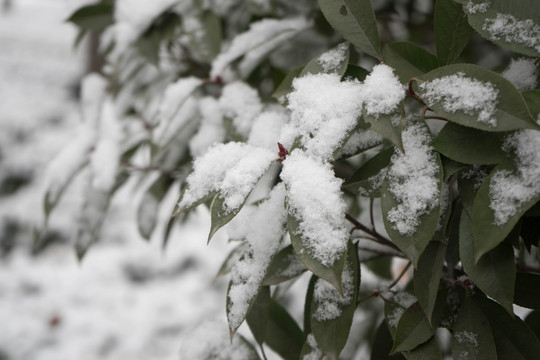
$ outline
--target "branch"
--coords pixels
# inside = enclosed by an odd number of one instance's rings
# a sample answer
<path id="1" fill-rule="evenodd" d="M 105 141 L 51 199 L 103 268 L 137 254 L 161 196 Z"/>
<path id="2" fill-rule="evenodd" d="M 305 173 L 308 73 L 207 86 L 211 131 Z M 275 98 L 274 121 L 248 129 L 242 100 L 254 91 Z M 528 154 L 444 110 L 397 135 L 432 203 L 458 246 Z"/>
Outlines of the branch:
<path id="1" fill-rule="evenodd" d="M 377 232 L 369 228 L 356 220 L 355 218 L 348 214 L 346 214 L 346 219 L 350 222 L 355 226 L 354 229 L 357 229 L 362 231 L 372 236 L 374 238 L 370 240 L 372 240 L 383 245 L 390 247 L 397 251 L 401 253 L 400 249 L 393 243 L 387 238 L 383 236 Z"/>
<path id="2" fill-rule="evenodd" d="M 409 261 L 402 271 L 394 281 L 389 285 L 388 290 L 390 290 L 395 286 L 396 286 L 406 273 L 409 269 L 413 262 Z"/>

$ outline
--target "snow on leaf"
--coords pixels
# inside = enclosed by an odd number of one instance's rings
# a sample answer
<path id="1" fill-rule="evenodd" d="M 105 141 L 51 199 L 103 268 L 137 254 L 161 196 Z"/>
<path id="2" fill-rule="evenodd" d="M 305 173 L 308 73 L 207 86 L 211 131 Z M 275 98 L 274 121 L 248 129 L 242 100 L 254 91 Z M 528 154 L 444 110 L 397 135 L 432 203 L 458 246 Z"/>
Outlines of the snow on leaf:
<path id="1" fill-rule="evenodd" d="M 201 123 L 197 132 L 189 141 L 189 146 L 191 154 L 195 157 L 201 156 L 214 144 L 223 142 L 225 138 L 225 131 L 223 127 L 223 119 L 219 108 L 219 104 L 217 100 L 211 97 L 204 97 L 199 100 L 198 104 L 201 117 Z"/>
<path id="2" fill-rule="evenodd" d="M 264 148 L 273 151 L 276 149 L 276 143 L 278 140 L 283 127 L 288 122 L 289 118 L 288 114 L 283 111 L 279 111 L 278 109 L 270 109 L 263 112 L 258 116 L 255 119 L 248 138 L 248 144 Z"/>
<path id="3" fill-rule="evenodd" d="M 317 59 L 318 62 L 322 67 L 325 72 L 332 72 L 336 70 L 345 59 L 347 55 L 347 51 L 349 47 L 349 43 L 343 43 L 339 45 L 339 46 L 332 50 L 324 53 Z"/>
<path id="4" fill-rule="evenodd" d="M 501 75 L 512 83 L 517 89 L 521 91 L 526 90 L 530 90 L 535 88 L 537 84 L 537 68 L 532 59 L 520 58 L 522 59 L 512 59 L 508 67 L 503 71 Z"/>
<path id="5" fill-rule="evenodd" d="M 229 84 L 224 87 L 219 101 L 219 105 L 223 116 L 232 120 L 236 132 L 240 135 L 246 138 L 248 137 L 255 118 L 261 113 L 263 107 L 257 91 L 244 82 L 238 81 Z"/>
<path id="6" fill-rule="evenodd" d="M 500 13 L 499 12 L 495 18 L 486 18 L 483 23 L 482 30 L 487 31 L 493 40 L 503 40 L 507 42 L 520 44 L 534 49 L 538 52 L 540 52 L 540 25 L 536 24 L 532 19 L 527 19 L 521 20 L 510 14 Z"/>
<path id="7" fill-rule="evenodd" d="M 395 111 L 405 97 L 405 90 L 399 79 L 394 73 L 392 68 L 384 64 L 380 64 L 375 66 L 370 74 L 365 79 L 362 86 L 362 98 L 366 113 L 376 117 L 381 114 L 389 114 Z"/>
<path id="8" fill-rule="evenodd" d="M 312 315 L 317 321 L 322 322 L 335 319 L 341 316 L 343 307 L 350 304 L 353 298 L 353 294 L 355 289 L 353 268 L 352 270 L 350 263 L 347 263 L 342 276 L 343 296 L 335 289 L 333 285 L 322 279 L 318 279 L 315 284 L 313 296 L 313 300 L 316 304 L 314 313 Z"/>
<path id="9" fill-rule="evenodd" d="M 294 150 L 283 162 L 283 169 L 280 175 L 287 189 L 287 200 L 289 207 L 289 213 L 299 221 L 299 231 L 304 245 L 315 259 L 321 262 L 324 266 L 329 267 L 346 252 L 349 235 L 345 225 L 345 218 L 346 206 L 340 190 L 342 181 L 334 176 L 331 165 L 298 150 Z"/>
<path id="10" fill-rule="evenodd" d="M 497 120 L 493 117 L 496 111 L 498 91 L 490 82 L 484 82 L 471 78 L 466 77 L 464 73 L 458 72 L 457 74 L 446 76 L 429 81 L 420 84 L 420 89 L 423 91 L 422 96 L 426 98 L 429 103 L 441 102 L 444 109 L 449 112 L 453 113 L 457 111 L 462 111 L 469 115 L 476 115 L 479 122 L 489 125 L 493 127 L 497 125 Z"/>

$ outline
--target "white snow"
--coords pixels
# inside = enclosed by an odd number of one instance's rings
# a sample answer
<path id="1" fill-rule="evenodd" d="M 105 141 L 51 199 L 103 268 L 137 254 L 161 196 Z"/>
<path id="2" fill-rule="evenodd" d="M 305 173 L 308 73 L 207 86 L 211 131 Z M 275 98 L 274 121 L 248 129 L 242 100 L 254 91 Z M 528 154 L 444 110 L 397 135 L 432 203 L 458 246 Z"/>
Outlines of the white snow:
<path id="1" fill-rule="evenodd" d="M 198 157 L 204 154 L 212 145 L 223 142 L 225 139 L 226 134 L 223 125 L 223 118 L 219 106 L 219 102 L 215 99 L 211 97 L 203 97 L 198 101 L 199 111 L 201 115 L 201 122 L 197 132 L 189 141 L 189 146 L 191 154 L 195 157 Z"/>
<path id="2" fill-rule="evenodd" d="M 490 3 L 487 1 L 480 3 L 475 3 L 471 0 L 469 0 L 469 1 L 464 7 L 465 12 L 469 14 L 484 13 L 489 9 Z"/>
<path id="3" fill-rule="evenodd" d="M 266 110 L 259 115 L 254 121 L 248 140 L 248 144 L 264 148 L 277 153 L 277 145 L 282 129 L 288 121 L 289 117 L 287 113 L 283 111 L 271 110 Z"/>
<path id="4" fill-rule="evenodd" d="M 383 141 L 383 137 L 377 133 L 369 129 L 362 129 L 353 133 L 351 137 L 347 141 L 341 150 L 341 154 L 344 156 L 354 155 L 359 152 L 370 148 L 375 146 L 379 144 Z"/>
<path id="5" fill-rule="evenodd" d="M 396 230 L 403 235 L 413 235 L 420 222 L 419 217 L 430 212 L 440 203 L 440 195 L 438 182 L 436 176 L 438 170 L 435 153 L 429 145 L 431 137 L 427 128 L 416 123 L 404 129 L 402 136 L 405 154 L 396 150 L 391 159 L 391 164 L 388 172 L 389 190 L 400 204 L 388 211 L 388 221 L 392 223 L 392 228 Z"/>
<path id="6" fill-rule="evenodd" d="M 377 117 L 382 114 L 389 114 L 396 110 L 405 97 L 405 88 L 399 81 L 398 77 L 394 74 L 392 68 L 384 64 L 377 64 L 366 78 L 363 83 L 362 89 L 364 106 L 367 114 Z"/>
<path id="7" fill-rule="evenodd" d="M 289 154 L 283 164 L 281 177 L 287 189 L 287 201 L 290 213 L 294 215 L 299 221 L 299 234 L 303 238 L 303 243 L 310 253 L 324 265 L 329 267 L 346 252 L 349 235 L 345 223 L 346 206 L 340 190 L 342 180 L 335 177 L 330 164 L 325 163 L 298 150 L 296 150 Z"/>
<path id="8" fill-rule="evenodd" d="M 463 330 L 461 331 L 455 331 L 453 334 L 458 343 L 463 344 L 469 345 L 474 347 L 478 347 L 479 345 L 478 338 L 478 334 L 469 331 Z"/>
<path id="9" fill-rule="evenodd" d="M 322 352 L 318 347 L 318 345 L 314 336 L 311 332 L 307 337 L 306 341 L 307 341 L 308 346 L 309 344 L 311 350 L 309 354 L 304 355 L 303 359 L 301 360 L 319 360 L 323 357 L 323 353 Z"/>
<path id="10" fill-rule="evenodd" d="M 530 59 L 521 58 L 519 59 L 512 59 L 508 67 L 503 71 L 501 75 L 511 82 L 517 89 L 521 91 L 526 90 L 530 90 L 536 88 L 537 84 L 537 78 L 538 74 L 536 64 L 535 66 L 534 60 Z"/>
<path id="11" fill-rule="evenodd" d="M 223 89 L 219 102 L 220 109 L 224 117 L 232 120 L 236 132 L 245 138 L 248 137 L 255 118 L 262 112 L 263 108 L 260 97 L 255 89 L 251 87 L 246 83 L 238 81 L 226 85 Z"/>
<path id="12" fill-rule="evenodd" d="M 520 20 L 510 14 L 498 13 L 495 18 L 486 18 L 483 23 L 482 29 L 488 32 L 493 40 L 503 40 L 509 43 L 517 43 L 532 48 L 538 52 L 540 52 L 540 25 L 536 24 L 532 19 L 528 19 Z"/>
<path id="13" fill-rule="evenodd" d="M 516 172 L 513 173 L 507 170 L 499 170 L 493 174 L 489 185 L 490 203 L 490 207 L 494 212 L 494 225 L 503 226 L 514 215 L 521 209 L 522 205 L 536 197 L 540 194 L 540 183 L 538 179 L 540 175 L 540 132 L 533 130 L 520 130 L 506 137 L 504 145 L 504 149 L 508 152 L 515 155 L 515 160 Z"/>
<path id="14" fill-rule="evenodd" d="M 317 321 L 323 322 L 335 319 L 341 316 L 343 307 L 349 305 L 354 299 L 353 295 L 355 286 L 354 281 L 354 273 L 349 263 L 348 262 L 342 274 L 343 296 L 337 291 L 333 285 L 322 279 L 318 279 L 315 284 L 313 296 L 313 301 L 315 302 L 316 306 L 313 316 Z"/>
<path id="15" fill-rule="evenodd" d="M 483 82 L 473 78 L 466 77 L 464 73 L 458 72 L 457 74 L 446 76 L 429 81 L 420 84 L 421 94 L 429 103 L 441 103 L 445 111 L 452 113 L 461 111 L 469 115 L 477 116 L 479 122 L 492 126 L 497 126 L 497 121 L 494 117 L 496 110 L 496 106 L 498 102 L 498 89 L 488 82 Z"/>
<path id="16" fill-rule="evenodd" d="M 342 43 L 335 48 L 329 51 L 327 51 L 320 56 L 317 61 L 323 68 L 324 72 L 328 73 L 336 71 L 340 65 L 346 58 L 349 45 L 348 43 Z"/>
<path id="17" fill-rule="evenodd" d="M 271 261 L 280 248 L 285 229 L 287 214 L 284 207 L 285 189 L 283 185 L 279 183 L 271 192 L 267 200 L 257 206 L 251 207 L 240 213 L 234 221 L 244 226 L 244 239 L 249 245 L 240 260 L 235 263 L 231 271 L 231 285 L 228 295 L 230 302 L 228 309 L 228 315 L 229 325 L 232 330 L 238 328 L 246 315 L 250 304 L 257 294 Z"/>

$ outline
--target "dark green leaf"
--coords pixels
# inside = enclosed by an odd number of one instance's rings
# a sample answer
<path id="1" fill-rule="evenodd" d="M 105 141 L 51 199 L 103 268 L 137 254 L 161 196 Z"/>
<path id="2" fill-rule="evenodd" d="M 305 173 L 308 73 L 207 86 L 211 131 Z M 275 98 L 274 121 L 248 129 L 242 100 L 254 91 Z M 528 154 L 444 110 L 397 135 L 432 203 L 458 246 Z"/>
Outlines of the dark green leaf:
<path id="1" fill-rule="evenodd" d="M 492 0 L 488 2 L 481 0 L 471 0 L 463 6 L 466 13 L 467 12 L 469 24 L 483 37 L 502 47 L 517 53 L 533 57 L 540 57 L 540 46 L 538 42 L 540 31 L 538 28 L 540 23 L 540 6 L 537 0 L 521 0 L 517 2 L 511 2 L 504 0 Z M 473 11 L 475 5 L 482 8 L 481 10 Z"/>
<path id="2" fill-rule="evenodd" d="M 432 316 L 439 288 L 440 278 L 441 280 L 447 246 L 443 243 L 438 241 L 431 241 L 422 254 L 419 260 L 417 269 L 414 272 L 414 284 L 415 294 L 430 324 L 433 325 L 432 320 Z"/>
<path id="3" fill-rule="evenodd" d="M 320 349 L 319 349 L 315 339 L 311 333 L 306 339 L 306 341 L 303 346 L 299 359 L 304 359 L 306 358 L 312 360 L 321 360 L 328 359 Z"/>
<path id="4" fill-rule="evenodd" d="M 460 309 L 455 323 L 453 329 L 451 344 L 453 359 L 474 360 L 488 360 L 497 359 L 496 350 L 491 328 L 488 320 L 481 310 L 470 297 L 467 297 L 462 305 Z"/>
<path id="5" fill-rule="evenodd" d="M 345 74 L 349 60 L 349 44 L 346 42 L 340 44 L 335 47 L 324 52 L 324 53 L 312 60 L 304 67 L 299 76 L 301 77 L 309 74 L 330 73 L 339 75 L 341 77 Z M 329 53 L 333 60 L 341 55 L 343 55 L 338 64 L 330 63 L 325 62 L 325 58 L 329 56 Z"/>
<path id="6" fill-rule="evenodd" d="M 398 323 L 394 337 L 394 344 L 392 349 L 392 353 L 407 351 L 415 349 L 416 347 L 430 339 L 434 334 L 435 330 L 431 328 L 427 319 L 423 311 L 418 302 L 417 302 L 405 310 Z"/>
<path id="7" fill-rule="evenodd" d="M 222 264 L 216 275 L 216 278 L 229 274 L 234 264 L 238 262 L 244 252 L 249 248 L 249 244 L 246 242 L 241 242 L 241 244 L 235 247 L 228 255 Z"/>
<path id="8" fill-rule="evenodd" d="M 377 25 L 371 2 L 370 0 L 318 0 L 319 6 L 323 14 L 332 27 L 345 39 L 362 51 L 376 58 L 381 59 L 379 37 Z"/>
<path id="9" fill-rule="evenodd" d="M 355 79 L 359 81 L 364 81 L 368 74 L 369 76 L 369 71 L 359 66 L 352 64 L 348 64 L 347 68 L 343 76 L 344 79 Z"/>
<path id="10" fill-rule="evenodd" d="M 304 331 L 305 334 L 309 334 L 312 332 L 311 327 L 311 315 L 310 317 L 311 310 L 311 306 L 315 284 L 318 278 L 316 275 L 312 275 L 309 282 L 306 294 L 304 306 L 304 314 L 303 312 L 304 317 L 303 321 Z"/>
<path id="11" fill-rule="evenodd" d="M 539 310 L 535 310 L 530 313 L 527 316 L 524 321 L 527 326 L 535 333 L 536 337 L 540 340 L 540 312 Z"/>
<path id="12" fill-rule="evenodd" d="M 527 105 L 530 112 L 534 119 L 537 119 L 539 114 L 540 114 L 540 90 L 538 89 L 534 90 L 522 91 L 521 93 Z"/>
<path id="13" fill-rule="evenodd" d="M 271 300 L 270 293 L 270 288 L 267 286 L 263 286 L 260 291 L 249 312 L 246 317 L 246 321 L 254 337 L 258 344 L 262 344 L 266 337 L 266 332 L 268 324 L 269 316 L 269 309 Z"/>
<path id="14" fill-rule="evenodd" d="M 269 266 L 263 285 L 275 285 L 295 278 L 305 272 L 307 269 L 295 254 L 292 245 L 289 245 L 278 253 L 273 259 Z"/>
<path id="15" fill-rule="evenodd" d="M 347 341 L 355 312 L 357 301 L 357 294 L 360 281 L 360 269 L 357 256 L 357 250 L 352 244 L 348 250 L 347 262 L 344 271 L 349 272 L 344 278 L 344 294 L 345 304 L 337 303 L 334 297 L 340 299 L 343 297 L 334 289 L 330 290 L 333 294 L 330 295 L 331 299 L 319 299 L 317 296 L 317 284 L 315 284 L 315 292 L 311 304 L 310 312 L 311 330 L 315 338 L 320 349 L 332 359 L 337 359 Z M 332 318 L 332 313 L 329 319 L 325 319 L 328 305 L 326 302 L 319 303 L 318 300 L 330 301 L 330 304 L 338 307 L 340 312 L 338 316 Z M 319 279 L 321 282 L 326 280 Z"/>
<path id="16" fill-rule="evenodd" d="M 494 248 L 505 239 L 515 226 L 523 214 L 540 200 L 540 193 L 529 200 L 517 206 L 514 214 L 506 219 L 505 224 L 497 225 L 494 211 L 491 206 L 491 197 L 490 195 L 492 178 L 500 172 L 507 172 L 508 176 L 516 176 L 516 170 L 513 164 L 508 161 L 497 166 L 483 183 L 478 192 L 474 201 L 472 213 L 474 248 L 475 261 L 477 261 L 487 252 Z"/>
<path id="17" fill-rule="evenodd" d="M 476 298 L 475 301 L 480 307 L 491 325 L 497 351 L 497 359 L 528 360 L 540 360 L 540 342 L 536 336 L 524 322 L 516 316 L 512 317 L 501 307 L 496 303 L 486 298 Z"/>
<path id="18" fill-rule="evenodd" d="M 272 98 L 273 97 L 279 100 L 280 99 L 285 99 L 286 95 L 293 91 L 293 87 L 292 85 L 295 78 L 299 77 L 303 70 L 306 65 L 303 65 L 296 68 L 287 74 L 280 84 L 272 94 Z"/>
<path id="19" fill-rule="evenodd" d="M 453 63 L 459 56 L 468 43 L 472 33 L 472 30 L 467 21 L 467 17 L 459 4 L 452 0 L 436 0 L 435 5 L 434 19 L 435 25 L 435 40 L 437 49 L 437 53 L 440 65 L 445 65 Z"/>
<path id="20" fill-rule="evenodd" d="M 481 185 L 492 169 L 492 167 L 482 166 L 480 167 L 473 167 L 460 173 L 458 179 L 458 187 L 461 198 L 462 203 L 464 208 L 471 217 L 474 202 L 477 192 Z"/>
<path id="21" fill-rule="evenodd" d="M 294 320 L 284 308 L 278 303 L 272 299 L 270 301 L 268 326 L 267 324 L 265 343 L 285 360 L 298 360 L 300 354 L 305 340 L 305 336 Z"/>
<path id="22" fill-rule="evenodd" d="M 443 167 L 444 179 L 444 180 L 448 182 L 450 178 L 461 170 L 462 170 L 468 167 L 468 165 L 461 163 L 455 161 L 451 159 L 441 155 L 441 162 Z"/>
<path id="23" fill-rule="evenodd" d="M 212 203 L 211 210 L 211 229 L 208 238 L 208 243 L 218 230 L 229 222 L 239 213 L 243 206 L 243 204 L 237 209 L 229 210 L 225 208 L 224 201 L 225 201 L 221 194 L 217 194 Z"/>
<path id="24" fill-rule="evenodd" d="M 439 64 L 437 58 L 433 54 L 421 47 L 409 42 L 397 42 L 385 45 L 385 62 L 392 67 L 402 83 L 407 84 L 411 78 L 424 74 L 437 68 Z"/>
<path id="25" fill-rule="evenodd" d="M 499 133 L 487 132 L 462 126 L 454 123 L 447 123 L 433 141 L 431 145 L 439 152 L 449 158 L 461 163 L 475 165 L 496 164 L 506 160 L 506 154 L 502 149 L 505 133 Z"/>
<path id="26" fill-rule="evenodd" d="M 372 345 L 372 350 L 370 358 L 372 360 L 401 360 L 405 359 L 400 353 L 391 355 L 389 354 L 392 348 L 393 340 L 391 335 L 385 322 L 383 321 L 379 326 L 376 333 L 374 341 Z"/>
<path id="27" fill-rule="evenodd" d="M 394 148 L 392 147 L 380 151 L 373 157 L 367 161 L 345 182 L 343 186 L 354 193 L 369 197 L 380 197 L 380 189 L 384 176 L 379 176 L 385 174 L 380 171 L 384 171 L 390 162 L 390 159 L 394 152 Z"/>
<path id="28" fill-rule="evenodd" d="M 432 337 L 426 342 L 418 346 L 414 350 L 408 351 L 402 353 L 407 360 L 442 360 L 442 353 L 436 338 Z"/>
<path id="29" fill-rule="evenodd" d="M 82 7 L 75 11 L 66 21 L 74 23 L 77 26 L 82 30 L 87 31 L 99 31 L 104 29 L 114 23 L 113 12 L 114 14 L 114 6 L 115 5 L 102 2 Z"/>
<path id="30" fill-rule="evenodd" d="M 523 217 L 521 221 L 522 221 L 521 231 L 520 235 L 524 242 L 529 252 L 530 252 L 532 246 L 538 246 L 540 242 L 540 218 L 535 216 L 536 217 Z"/>
<path id="31" fill-rule="evenodd" d="M 415 92 L 423 99 L 425 103 L 439 115 L 444 117 L 451 121 L 465 126 L 487 131 L 508 131 L 523 128 L 540 129 L 532 117 L 522 96 L 510 82 L 498 74 L 473 64 L 455 64 L 442 67 L 420 76 L 414 85 Z M 422 88 L 423 84 L 430 81 L 458 74 L 462 74 L 463 79 L 480 82 L 484 84 L 490 84 L 498 94 L 492 111 L 485 114 L 484 122 L 478 121 L 482 109 L 468 109 L 467 111 L 449 108 L 449 104 L 455 107 L 457 99 L 446 95 L 442 97 L 440 93 L 436 96 Z M 473 101 L 469 97 L 467 101 Z M 493 121 L 497 123 L 488 123 Z"/>
<path id="32" fill-rule="evenodd" d="M 299 230 L 299 221 L 289 214 L 287 223 L 292 245 L 297 256 L 311 272 L 330 283 L 341 293 L 342 291 L 342 287 L 341 278 L 347 257 L 345 253 L 333 263 L 332 267 L 328 267 L 324 265 L 314 256 L 309 248 L 305 246 Z"/>
<path id="33" fill-rule="evenodd" d="M 399 108 L 395 113 L 389 114 L 382 114 L 377 116 L 369 115 L 364 115 L 364 121 L 370 125 L 370 129 L 387 139 L 401 151 L 404 152 L 401 134 L 402 133 L 406 118 L 404 111 L 403 104 L 401 104 Z"/>
<path id="34" fill-rule="evenodd" d="M 540 309 L 540 275 L 536 274 L 528 273 L 517 273 L 516 276 L 515 286 L 514 303 L 520 306 L 533 309 Z"/>
<path id="35" fill-rule="evenodd" d="M 460 239 L 459 244 L 461 260 L 465 271 L 471 280 L 485 293 L 497 301 L 511 314 L 513 310 L 512 306 L 514 295 L 515 267 L 513 248 L 509 245 L 504 243 L 488 252 L 475 264 L 473 248 L 472 229 L 471 219 L 467 213 L 463 212 L 461 216 L 460 227 Z"/>

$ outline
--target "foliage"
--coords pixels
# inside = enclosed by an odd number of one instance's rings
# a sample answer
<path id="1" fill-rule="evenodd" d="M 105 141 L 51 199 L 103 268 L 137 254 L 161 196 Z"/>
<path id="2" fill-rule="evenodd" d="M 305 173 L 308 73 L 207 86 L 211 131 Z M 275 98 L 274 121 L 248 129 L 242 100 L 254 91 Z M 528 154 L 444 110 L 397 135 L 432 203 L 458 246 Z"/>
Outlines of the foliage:
<path id="1" fill-rule="evenodd" d="M 132 12 L 133 1 L 104 1 L 78 9 L 69 19 L 84 32 L 101 31 L 101 47 L 107 62 L 101 74 L 88 75 L 82 87 L 83 124 L 79 135 L 51 166 L 53 174 L 43 204 L 48 217 L 75 176 L 88 176 L 76 247 L 81 258 L 97 238 L 112 196 L 133 177 L 147 186 L 137 214 L 142 237 L 151 239 L 164 195 L 181 188 L 178 204 L 163 237 L 166 245 L 171 227 L 197 206 L 207 206 L 213 219 L 209 237 L 226 229 L 231 239 L 241 242 L 225 260 L 219 275 L 230 274 L 226 308 L 232 337 L 245 319 L 262 351 L 266 345 L 285 359 L 335 359 L 370 349 L 372 358 L 440 359 L 451 354 L 456 359 L 540 359 L 537 310 L 524 321 L 514 315 L 514 304 L 538 310 L 540 191 L 540 91 L 537 84 L 540 55 L 540 3 L 535 0 L 437 0 L 432 9 L 429 2 L 327 0 L 311 1 L 260 0 L 155 1 Z M 307 290 L 303 328 L 296 323 L 278 297 L 289 283 L 308 271 L 312 277 Z M 384 304 L 384 322 L 374 315 L 359 339 L 349 338 L 354 315 L 381 310 Z M 385 282 L 398 258 L 409 262 L 389 286 Z M 382 276 L 360 287 L 361 270 Z M 445 331 L 451 335 L 447 345 L 437 337 Z M 265 355 L 250 348 L 250 358 Z M 375 221 L 380 210 L 384 227 Z M 404 277 L 412 264 L 414 276 Z M 44 235 L 37 233 L 36 246 Z"/>

